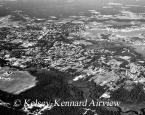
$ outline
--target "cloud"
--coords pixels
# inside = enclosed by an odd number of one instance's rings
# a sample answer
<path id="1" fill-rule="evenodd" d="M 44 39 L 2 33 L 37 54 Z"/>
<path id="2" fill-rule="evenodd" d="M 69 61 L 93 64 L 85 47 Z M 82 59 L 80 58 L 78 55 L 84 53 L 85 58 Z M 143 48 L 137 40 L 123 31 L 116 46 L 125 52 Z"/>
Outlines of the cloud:
<path id="1" fill-rule="evenodd" d="M 18 0 L 2 0 L 4 1 L 8 1 L 13 2 Z"/>
<path id="2" fill-rule="evenodd" d="M 139 5 L 125 5 L 128 7 L 142 7 Z"/>
<path id="3" fill-rule="evenodd" d="M 122 6 L 124 4 L 118 3 L 111 2 L 109 3 L 108 4 L 108 5 L 117 6 Z"/>
<path id="4" fill-rule="evenodd" d="M 104 6 L 102 7 L 103 9 L 114 8 L 112 6 Z"/>
<path id="5" fill-rule="evenodd" d="M 75 1 L 76 0 L 67 0 L 68 3 L 71 3 Z"/>

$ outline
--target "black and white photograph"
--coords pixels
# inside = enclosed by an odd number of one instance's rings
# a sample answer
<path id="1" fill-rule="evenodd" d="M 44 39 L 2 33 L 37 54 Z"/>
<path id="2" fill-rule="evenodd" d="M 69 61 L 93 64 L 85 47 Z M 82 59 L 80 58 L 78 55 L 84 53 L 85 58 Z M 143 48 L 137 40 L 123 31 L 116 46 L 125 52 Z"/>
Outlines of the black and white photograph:
<path id="1" fill-rule="evenodd" d="M 145 115 L 145 0 L 0 0 L 0 115 Z"/>

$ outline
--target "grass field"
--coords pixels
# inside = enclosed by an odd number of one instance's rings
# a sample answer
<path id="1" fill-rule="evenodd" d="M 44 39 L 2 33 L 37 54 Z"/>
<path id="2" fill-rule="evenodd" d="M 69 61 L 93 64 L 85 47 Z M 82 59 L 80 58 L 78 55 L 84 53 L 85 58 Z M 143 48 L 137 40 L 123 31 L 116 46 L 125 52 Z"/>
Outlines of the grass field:
<path id="1" fill-rule="evenodd" d="M 8 80 L 0 79 L 0 90 L 4 91 L 9 93 L 18 94 L 26 90 L 35 86 L 36 84 L 36 82 L 35 77 L 31 76 L 28 72 L 25 71 L 21 72 L 23 71 L 19 71 L 15 72 L 8 76 L 8 77 L 12 79 Z"/>

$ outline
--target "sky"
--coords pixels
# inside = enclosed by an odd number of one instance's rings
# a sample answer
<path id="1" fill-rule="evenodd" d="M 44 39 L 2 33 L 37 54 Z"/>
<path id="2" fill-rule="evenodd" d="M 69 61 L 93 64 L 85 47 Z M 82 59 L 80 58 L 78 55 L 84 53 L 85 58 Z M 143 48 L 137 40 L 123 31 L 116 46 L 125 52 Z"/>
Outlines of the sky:
<path id="1" fill-rule="evenodd" d="M 12 7 L 13 9 L 25 11 L 30 14 L 30 13 L 35 15 L 36 16 L 42 15 L 42 17 L 48 15 L 53 15 L 54 13 L 55 17 L 57 15 L 71 15 L 76 14 L 79 12 L 84 12 L 90 10 L 97 10 L 95 11 L 101 10 L 106 13 L 107 12 L 109 13 L 116 12 L 116 7 L 118 11 L 118 9 L 122 8 L 120 7 L 124 7 L 128 8 L 132 7 L 132 11 L 137 11 L 138 13 L 138 9 L 140 9 L 141 12 L 145 12 L 145 0 L 0 0 L 0 1 L 4 1 L 8 3 L 8 7 Z M 138 7 L 141 7 L 140 6 L 144 8 L 140 8 Z M 114 8 L 115 6 L 115 10 Z"/>
<path id="2" fill-rule="evenodd" d="M 21 2 L 19 1 L 24 2 L 46 2 L 44 3 L 52 1 L 53 2 L 65 3 L 63 2 L 70 3 L 75 3 L 73 2 L 79 3 L 83 3 L 87 4 L 90 3 L 88 4 L 93 3 L 101 4 L 111 2 L 120 3 L 120 2 L 125 4 L 126 3 L 134 3 L 132 4 L 137 3 L 141 2 L 141 3 L 145 1 L 145 0 L 0 0 L 1 1 L 8 1 L 13 2 L 17 1 Z"/>

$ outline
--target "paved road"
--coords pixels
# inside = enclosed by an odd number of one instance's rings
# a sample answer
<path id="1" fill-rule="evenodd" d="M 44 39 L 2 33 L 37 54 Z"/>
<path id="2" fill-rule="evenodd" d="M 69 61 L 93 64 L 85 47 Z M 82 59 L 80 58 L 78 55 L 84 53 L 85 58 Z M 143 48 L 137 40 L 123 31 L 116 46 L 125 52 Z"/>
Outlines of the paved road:
<path id="1" fill-rule="evenodd" d="M 7 16 L 2 18 L 1 17 L 0 21 L 3 21 L 11 17 L 9 16 Z"/>
<path id="2" fill-rule="evenodd" d="M 49 30 L 46 30 L 46 31 L 43 35 L 39 36 L 38 40 L 42 39 L 42 38 L 48 34 Z"/>
<path id="3" fill-rule="evenodd" d="M 4 17 L 0 19 L 0 23 L 4 23 L 4 21 L 9 19 L 10 17 L 11 16 L 7 16 L 5 17 Z"/>

